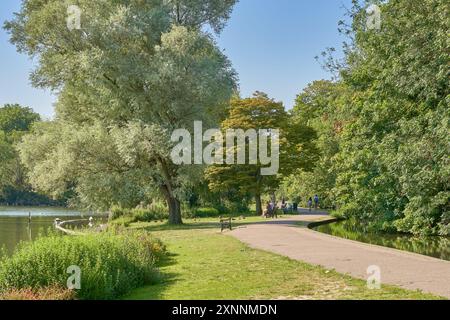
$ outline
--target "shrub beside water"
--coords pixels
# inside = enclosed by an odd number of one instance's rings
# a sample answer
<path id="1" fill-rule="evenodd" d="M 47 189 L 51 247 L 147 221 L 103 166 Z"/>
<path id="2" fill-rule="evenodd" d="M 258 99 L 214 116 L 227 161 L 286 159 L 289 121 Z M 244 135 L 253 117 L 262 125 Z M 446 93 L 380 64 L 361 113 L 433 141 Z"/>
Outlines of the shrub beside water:
<path id="1" fill-rule="evenodd" d="M 73 237 L 53 235 L 40 238 L 33 242 L 23 242 L 11 257 L 3 257 L 0 262 L 0 294 L 4 295 L 10 292 L 36 292 L 36 290 L 52 287 L 66 288 L 68 276 L 67 268 L 71 266 L 78 266 L 81 270 L 81 288 L 75 292 L 78 299 L 113 299 L 125 294 L 134 288 L 153 283 L 158 279 L 158 275 L 155 263 L 165 252 L 164 244 L 150 236 L 146 231 L 110 232 Z"/>
<path id="2" fill-rule="evenodd" d="M 150 221 L 163 220 L 168 218 L 169 214 L 168 215 L 168 210 L 165 205 L 157 203 L 155 203 L 146 208 L 139 208 L 132 210 L 132 215 L 134 218 L 135 222 L 146 222 Z"/>
<path id="3" fill-rule="evenodd" d="M 134 222 L 146 222 L 153 221 L 164 220 L 168 218 L 168 210 L 166 206 L 160 203 L 156 203 L 144 208 L 139 208 L 129 209 L 123 208 L 116 206 L 112 207 L 110 211 L 110 220 L 116 221 L 116 224 L 123 225 Z"/>
<path id="4" fill-rule="evenodd" d="M 125 216 L 129 213 L 129 209 L 125 209 L 119 206 L 112 206 L 109 213 L 109 219 L 111 220 L 115 220 L 121 218 Z"/>
<path id="5" fill-rule="evenodd" d="M 160 203 L 156 203 L 144 208 L 127 209 L 116 206 L 112 207 L 110 211 L 110 218 L 112 225 L 127 227 L 132 223 L 137 222 L 146 222 L 166 220 L 168 219 L 168 210 L 166 206 Z M 191 208 L 185 205 L 182 208 L 183 218 L 191 219 L 192 218 L 211 218 L 218 217 L 223 214 L 230 213 L 242 213 L 242 211 L 230 211 L 225 208 L 204 207 L 196 208 Z"/>

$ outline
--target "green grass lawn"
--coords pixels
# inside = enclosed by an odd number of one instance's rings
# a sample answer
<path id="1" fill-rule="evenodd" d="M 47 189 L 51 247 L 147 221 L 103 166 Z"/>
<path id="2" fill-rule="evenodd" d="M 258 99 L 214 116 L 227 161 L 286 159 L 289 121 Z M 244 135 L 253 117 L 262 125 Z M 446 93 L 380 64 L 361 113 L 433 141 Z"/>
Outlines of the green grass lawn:
<path id="1" fill-rule="evenodd" d="M 124 299 L 178 299 L 182 300 L 199 299 L 306 299 L 436 299 L 435 296 L 415 291 L 409 291 L 390 286 L 383 286 L 381 290 L 368 290 L 365 281 L 359 280 L 328 270 L 296 261 L 274 254 L 250 248 L 225 233 L 221 234 L 217 224 L 217 219 L 202 219 L 197 221 L 187 220 L 183 226 L 173 228 L 161 223 L 147 223 L 133 224 L 132 228 L 145 228 L 168 245 L 169 256 L 160 264 L 161 280 L 159 284 L 141 288 L 135 291 Z M 238 224 L 259 222 L 261 218 L 251 218 L 234 223 Z"/>

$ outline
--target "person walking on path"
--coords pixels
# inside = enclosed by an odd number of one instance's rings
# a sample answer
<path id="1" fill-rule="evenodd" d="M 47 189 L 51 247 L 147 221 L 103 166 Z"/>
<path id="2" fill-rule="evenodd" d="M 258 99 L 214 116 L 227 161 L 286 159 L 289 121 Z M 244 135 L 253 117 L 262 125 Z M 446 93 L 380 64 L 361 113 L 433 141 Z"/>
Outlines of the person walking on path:
<path id="1" fill-rule="evenodd" d="M 298 203 L 295 199 L 292 205 L 292 209 L 294 213 L 298 213 Z"/>
<path id="2" fill-rule="evenodd" d="M 266 218 L 268 218 L 270 216 L 271 208 L 271 203 L 269 202 L 267 202 L 265 209 L 263 213 L 263 217 Z"/>
<path id="3" fill-rule="evenodd" d="M 288 209 L 287 208 L 287 204 L 284 198 L 283 197 L 281 204 L 281 206 L 280 207 L 283 212 L 283 214 L 287 214 Z"/>
<path id="4" fill-rule="evenodd" d="M 314 206 L 315 210 L 317 210 L 319 206 L 319 198 L 317 194 L 314 196 Z"/>
<path id="5" fill-rule="evenodd" d="M 310 197 L 307 203 L 309 210 L 310 212 L 312 209 L 312 198 Z"/>

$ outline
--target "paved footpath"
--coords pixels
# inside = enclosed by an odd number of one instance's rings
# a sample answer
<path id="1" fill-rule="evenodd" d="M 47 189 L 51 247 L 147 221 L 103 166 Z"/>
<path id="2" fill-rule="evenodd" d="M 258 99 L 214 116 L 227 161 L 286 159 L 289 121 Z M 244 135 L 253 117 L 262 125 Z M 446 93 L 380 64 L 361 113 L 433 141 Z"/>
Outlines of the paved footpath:
<path id="1" fill-rule="evenodd" d="M 367 279 L 367 267 L 374 265 L 380 267 L 382 283 L 395 285 L 407 289 L 417 289 L 445 297 L 450 299 L 450 261 L 443 260 L 380 246 L 372 245 L 336 237 L 316 232 L 305 227 L 297 227 L 295 223 L 302 222 L 306 224 L 311 222 L 330 219 L 326 213 L 309 214 L 306 210 L 306 213 L 292 218 L 275 220 L 270 220 L 266 223 L 261 223 L 244 226 L 231 231 L 230 234 L 251 247 L 273 252 L 293 259 L 317 265 L 362 279 Z"/>

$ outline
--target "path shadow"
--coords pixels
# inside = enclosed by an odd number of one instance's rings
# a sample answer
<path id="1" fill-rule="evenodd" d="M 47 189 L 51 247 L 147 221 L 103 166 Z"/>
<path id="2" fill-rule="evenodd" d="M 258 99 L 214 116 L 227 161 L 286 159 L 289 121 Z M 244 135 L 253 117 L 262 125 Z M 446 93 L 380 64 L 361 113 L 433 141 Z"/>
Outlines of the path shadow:
<path id="1" fill-rule="evenodd" d="M 333 218 L 326 212 L 317 213 L 317 212 L 313 214 L 301 214 L 293 216 L 292 215 L 288 216 L 280 216 L 277 218 L 269 218 L 265 221 L 261 221 L 237 224 L 233 225 L 235 229 L 240 228 L 244 228 L 248 226 L 255 225 L 279 225 L 292 227 L 311 228 L 315 227 L 319 225 L 327 224 L 338 220 Z M 302 220 L 302 216 L 310 216 L 308 217 L 314 216 L 327 218 L 322 220 Z"/>
<path id="2" fill-rule="evenodd" d="M 317 209 L 319 210 L 311 209 L 311 212 L 310 210 L 306 208 L 299 208 L 298 211 L 299 214 L 302 215 L 329 215 L 329 213 L 328 211 Z"/>
<path id="3" fill-rule="evenodd" d="M 303 214 L 295 215 L 295 219 L 293 215 L 279 215 L 278 218 L 268 218 L 263 221 L 251 221 L 237 217 L 233 217 L 232 224 L 234 229 L 251 225 L 286 225 L 307 226 L 314 222 L 305 220 L 304 221 L 300 220 L 302 216 L 328 216 L 328 212 L 320 211 L 310 212 L 306 210 L 301 212 Z M 220 231 L 221 227 L 219 221 L 201 222 L 191 221 L 193 222 L 188 222 L 181 225 L 158 224 L 146 226 L 143 229 L 150 232 L 185 230 L 191 230 L 196 229 L 200 230 L 217 229 Z"/>

